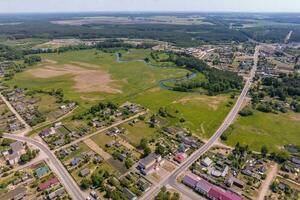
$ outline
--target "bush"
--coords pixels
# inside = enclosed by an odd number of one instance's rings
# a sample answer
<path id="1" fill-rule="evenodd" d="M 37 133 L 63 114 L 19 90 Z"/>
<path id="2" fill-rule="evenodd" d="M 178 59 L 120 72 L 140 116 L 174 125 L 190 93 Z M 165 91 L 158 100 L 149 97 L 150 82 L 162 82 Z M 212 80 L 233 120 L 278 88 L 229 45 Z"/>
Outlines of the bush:
<path id="1" fill-rule="evenodd" d="M 253 110 L 247 106 L 248 107 L 243 108 L 239 113 L 241 116 L 246 117 L 244 116 L 249 116 L 253 115 Z"/>

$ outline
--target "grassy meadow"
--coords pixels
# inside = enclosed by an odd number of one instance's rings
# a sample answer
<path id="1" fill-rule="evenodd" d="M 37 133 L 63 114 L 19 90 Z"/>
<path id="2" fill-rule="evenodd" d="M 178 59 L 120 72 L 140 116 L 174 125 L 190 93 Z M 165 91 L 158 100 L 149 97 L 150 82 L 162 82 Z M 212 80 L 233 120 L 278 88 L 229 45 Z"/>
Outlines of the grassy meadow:
<path id="1" fill-rule="evenodd" d="M 239 142 L 244 145 L 248 144 L 251 149 L 258 151 L 260 151 L 262 145 L 266 145 L 270 151 L 277 151 L 283 148 L 283 145 L 288 144 L 300 145 L 299 133 L 300 127 L 300 114 L 292 113 L 278 114 L 264 113 L 255 110 L 254 115 L 246 117 L 239 117 L 233 125 L 230 136 L 228 138 L 227 144 L 232 146 Z"/>

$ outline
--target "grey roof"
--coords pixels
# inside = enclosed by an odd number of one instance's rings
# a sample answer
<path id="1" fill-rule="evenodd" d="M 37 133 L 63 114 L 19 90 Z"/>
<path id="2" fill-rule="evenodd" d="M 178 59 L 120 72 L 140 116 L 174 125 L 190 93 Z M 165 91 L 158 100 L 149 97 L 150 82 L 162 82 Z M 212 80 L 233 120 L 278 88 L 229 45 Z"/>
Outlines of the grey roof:
<path id="1" fill-rule="evenodd" d="M 22 142 L 17 141 L 12 143 L 11 142 L 10 146 L 12 150 L 12 151 L 17 153 L 21 151 L 21 149 L 22 151 L 24 147 L 23 146 Z"/>

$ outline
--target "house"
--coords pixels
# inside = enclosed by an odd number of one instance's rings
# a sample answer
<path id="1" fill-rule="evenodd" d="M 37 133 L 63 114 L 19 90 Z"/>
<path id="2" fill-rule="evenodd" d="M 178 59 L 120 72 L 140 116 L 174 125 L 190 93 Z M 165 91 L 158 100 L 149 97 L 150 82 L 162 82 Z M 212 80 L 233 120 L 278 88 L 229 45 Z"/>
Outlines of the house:
<path id="1" fill-rule="evenodd" d="M 11 152 L 14 153 L 18 153 L 16 154 L 21 155 L 25 153 L 26 153 L 24 146 L 22 142 L 16 141 L 18 142 L 14 142 L 10 144 Z"/>
<path id="2" fill-rule="evenodd" d="M 122 163 L 127 157 L 127 155 L 125 154 L 119 154 L 118 157 L 118 161 L 119 159 Z"/>
<path id="3" fill-rule="evenodd" d="M 56 132 L 55 128 L 52 127 L 50 128 L 45 129 L 41 132 L 40 132 L 39 136 L 42 138 L 45 138 L 50 136 L 56 134 Z"/>
<path id="4" fill-rule="evenodd" d="M 207 167 L 211 166 L 212 162 L 212 160 L 208 157 L 204 158 L 206 159 L 201 160 L 201 165 L 205 166 L 203 167 Z"/>
<path id="5" fill-rule="evenodd" d="M 63 195 L 65 192 L 64 188 L 61 188 L 57 189 L 58 190 L 51 192 L 49 195 L 48 193 L 48 198 L 49 200 L 56 199 Z"/>
<path id="6" fill-rule="evenodd" d="M 228 173 L 229 169 L 230 168 L 226 165 L 223 170 L 221 174 L 222 177 L 225 177 Z"/>
<path id="7" fill-rule="evenodd" d="M 49 167 L 47 166 L 42 166 L 44 167 L 40 167 L 35 170 L 35 173 L 38 178 L 39 178 L 45 175 L 49 172 Z"/>
<path id="8" fill-rule="evenodd" d="M 175 161 L 179 163 L 181 163 L 186 159 L 187 155 L 184 153 L 178 153 L 174 158 Z"/>
<path id="9" fill-rule="evenodd" d="M 253 167 L 248 166 L 246 167 L 242 170 L 242 174 L 249 176 L 252 176 L 253 174 L 252 169 L 253 171 Z"/>
<path id="10" fill-rule="evenodd" d="M 178 148 L 178 152 L 183 153 L 187 152 L 189 148 L 186 144 L 182 143 L 181 143 Z"/>
<path id="11" fill-rule="evenodd" d="M 213 186 L 212 184 L 203 179 L 202 179 L 198 181 L 195 188 L 196 191 L 202 194 L 207 195 L 210 190 Z"/>
<path id="12" fill-rule="evenodd" d="M 27 195 L 26 188 L 21 188 L 19 192 L 18 190 L 18 193 L 13 196 L 12 200 L 18 200 L 25 199 L 23 198 Z"/>
<path id="13" fill-rule="evenodd" d="M 102 157 L 98 156 L 95 156 L 94 158 L 94 162 L 97 163 L 101 163 L 103 161 Z"/>
<path id="14" fill-rule="evenodd" d="M 185 134 L 185 130 L 181 128 L 172 126 L 173 127 L 169 127 L 163 128 L 163 131 L 171 135 L 175 135 L 180 134 L 178 135 L 183 134 Z"/>
<path id="15" fill-rule="evenodd" d="M 55 185 L 59 184 L 59 180 L 57 178 L 53 178 L 49 180 L 40 184 L 38 187 L 39 191 L 42 191 L 51 187 L 54 185 Z"/>
<path id="16" fill-rule="evenodd" d="M 60 138 L 62 139 L 59 139 L 53 142 L 53 145 L 58 146 L 60 146 L 64 144 L 65 143 L 64 138 Z"/>
<path id="17" fill-rule="evenodd" d="M 71 166 L 75 166 L 79 164 L 81 160 L 80 159 L 79 157 L 76 157 L 70 162 Z"/>
<path id="18" fill-rule="evenodd" d="M 92 190 L 90 193 L 90 194 L 93 198 L 97 200 L 98 199 L 99 199 L 98 195 L 97 195 L 96 191 Z"/>
<path id="19" fill-rule="evenodd" d="M 81 177 L 85 177 L 89 175 L 90 174 L 90 170 L 87 168 L 85 168 L 80 171 L 80 175 Z"/>
<path id="20" fill-rule="evenodd" d="M 199 180 L 200 179 L 196 176 L 192 174 L 188 174 L 186 175 L 185 175 L 182 182 L 189 187 L 194 189 L 195 188 L 197 183 Z"/>
<path id="21" fill-rule="evenodd" d="M 6 161 L 7 161 L 9 165 L 14 165 L 18 163 L 19 161 L 20 156 L 16 153 L 15 152 L 6 156 Z"/>
<path id="22" fill-rule="evenodd" d="M 232 187 L 230 186 L 234 185 L 240 188 L 244 188 L 245 184 L 244 182 L 234 177 L 230 177 L 229 179 L 225 181 L 225 183 L 228 187 Z"/>
<path id="23" fill-rule="evenodd" d="M 137 196 L 127 188 L 125 188 L 124 187 L 123 192 L 128 199 L 131 200 L 136 200 L 137 198 Z"/>
<path id="24" fill-rule="evenodd" d="M 222 172 L 218 170 L 215 169 L 211 171 L 211 175 L 215 177 L 220 177 L 222 174 Z"/>
<path id="25" fill-rule="evenodd" d="M 153 153 L 151 153 L 146 157 L 140 160 L 139 163 L 138 168 L 141 172 L 142 174 L 146 175 L 153 172 L 157 166 L 159 166 L 163 161 L 160 155 Z"/>
<path id="26" fill-rule="evenodd" d="M 143 192 L 148 192 L 146 191 L 150 190 L 151 184 L 147 181 L 144 179 L 139 179 L 139 180 L 137 184 L 139 187 Z"/>

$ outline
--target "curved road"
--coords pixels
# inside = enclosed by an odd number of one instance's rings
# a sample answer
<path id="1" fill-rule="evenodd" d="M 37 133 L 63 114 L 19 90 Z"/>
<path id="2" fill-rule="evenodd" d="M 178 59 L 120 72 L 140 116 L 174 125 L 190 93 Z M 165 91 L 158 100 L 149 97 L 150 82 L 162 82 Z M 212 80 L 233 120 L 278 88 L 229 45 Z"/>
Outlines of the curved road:
<path id="1" fill-rule="evenodd" d="M 75 182 L 71 176 L 61 163 L 49 149 L 48 147 L 41 143 L 33 139 L 26 137 L 17 135 L 9 134 L 4 134 L 3 137 L 24 142 L 26 142 L 36 147 L 41 151 L 47 155 L 47 157 L 50 161 L 51 166 L 50 167 L 53 171 L 54 173 L 58 175 L 58 177 L 73 200 L 84 200 L 85 198 L 82 193 L 80 189 Z"/>
<path id="2" fill-rule="evenodd" d="M 260 46 L 257 46 L 255 50 L 254 59 L 254 64 L 252 70 L 251 68 L 250 76 L 247 80 L 241 93 L 237 101 L 221 125 L 211 138 L 210 138 L 208 142 L 204 144 L 201 148 L 196 151 L 190 156 L 177 168 L 170 174 L 164 178 L 161 182 L 156 185 L 142 197 L 139 199 L 146 199 L 144 200 L 153 199 L 157 195 L 161 187 L 165 185 L 170 185 L 177 190 L 183 194 L 183 196 L 187 197 L 191 199 L 199 199 L 199 196 L 193 192 L 184 188 L 181 184 L 177 182 L 177 177 L 187 170 L 200 156 L 210 149 L 219 138 L 222 134 L 229 126 L 234 120 L 240 109 L 249 90 L 251 86 L 253 78 L 254 78 L 257 67 Z"/>

